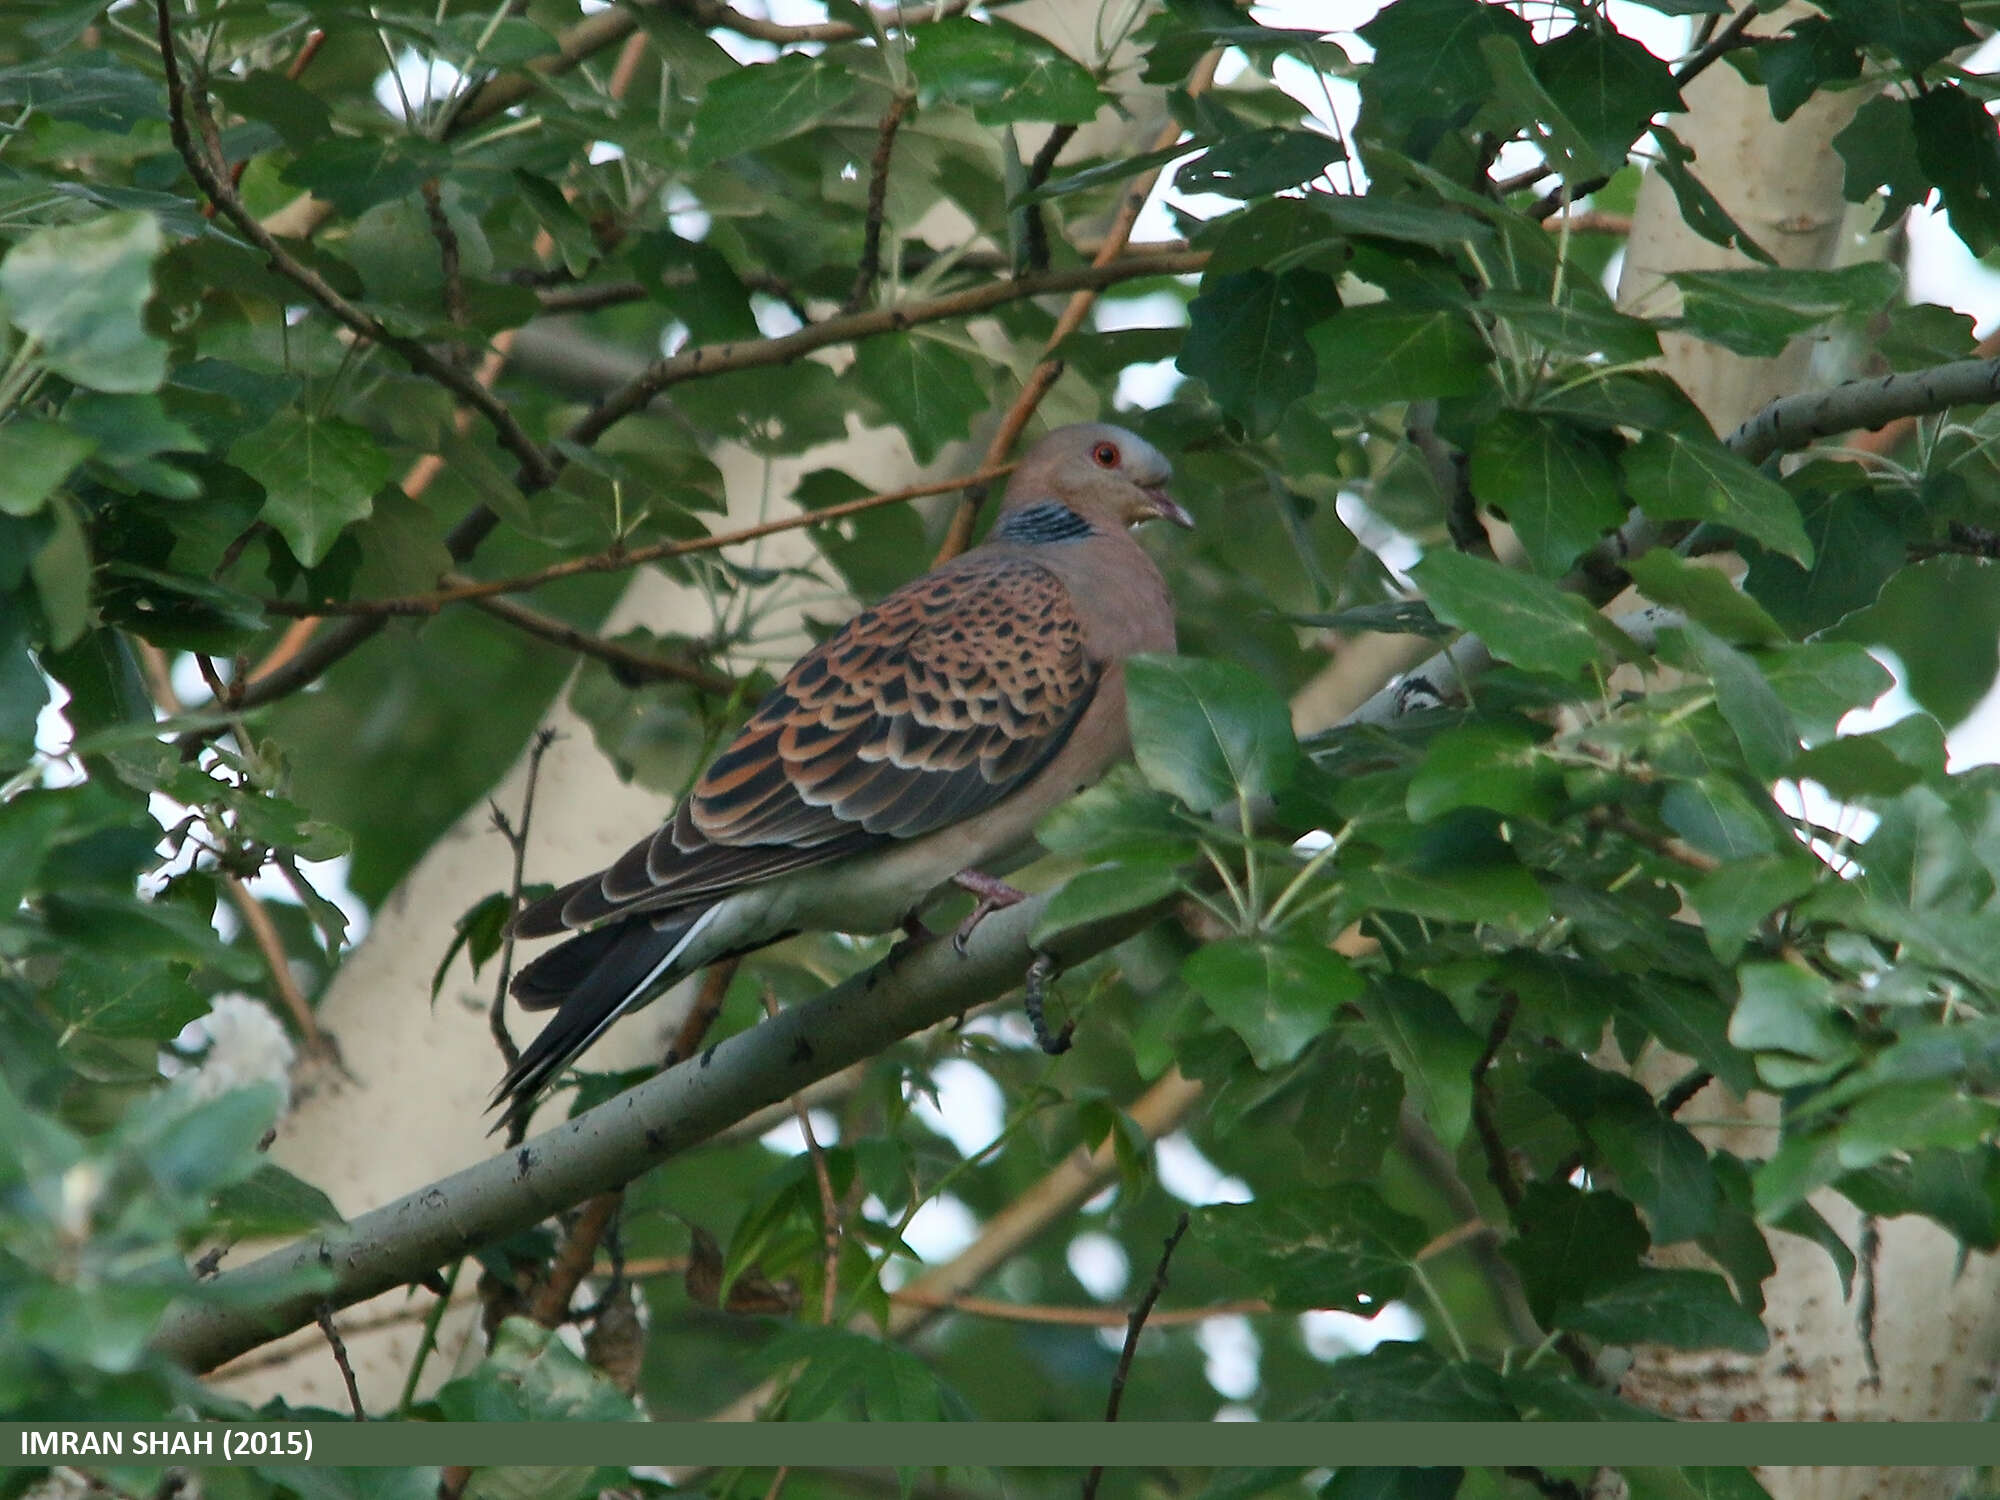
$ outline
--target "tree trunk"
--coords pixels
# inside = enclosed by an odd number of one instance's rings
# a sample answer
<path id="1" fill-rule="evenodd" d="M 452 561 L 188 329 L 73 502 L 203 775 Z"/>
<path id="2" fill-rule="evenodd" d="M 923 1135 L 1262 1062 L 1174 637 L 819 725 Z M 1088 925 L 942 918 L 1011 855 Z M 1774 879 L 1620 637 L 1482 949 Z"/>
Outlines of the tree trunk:
<path id="1" fill-rule="evenodd" d="M 1641 1347 L 1620 1389 L 1627 1397 L 1670 1416 L 1711 1420 L 1979 1420 L 1988 1410 L 2000 1344 L 2000 1263 L 1974 1254 L 1959 1272 L 1957 1241 L 1929 1220 L 1908 1217 L 1871 1226 L 1879 1238 L 1848 1299 L 1828 1256 L 1808 1242 L 1780 1232 L 1767 1235 L 1778 1270 L 1765 1284 L 1770 1347 L 1761 1357 Z M 1785 266 L 1829 266 L 1849 258 L 1849 211 L 1841 198 L 1842 162 L 1829 143 L 1867 96 L 1860 91 L 1816 96 L 1787 123 L 1772 120 L 1764 94 L 1726 66 L 1711 69 L 1686 90 L 1690 113 L 1675 123 L 1697 154 L 1695 170 L 1744 228 Z M 1696 340 L 1664 334 L 1662 363 L 1725 434 L 1770 398 L 1827 383 L 1841 372 L 1813 370 L 1814 344 L 1800 339 L 1775 360 L 1750 360 Z M 1737 266 L 1748 261 L 1692 235 L 1678 213 L 1666 184 L 1654 173 L 1643 183 L 1619 290 L 1620 304 L 1658 314 L 1671 311 L 1666 270 Z M 1954 1470 L 1769 1469 L 1761 1476 L 1777 1500 L 1835 1500 L 1839 1497 L 1950 1495 L 1958 1484 Z M 1767 1095 L 1747 1104 L 1713 1084 L 1683 1109 L 1685 1119 L 1716 1122 L 1696 1129 L 1705 1140 L 1751 1158 L 1767 1157 L 1776 1143 L 1777 1101 Z M 1823 1192 L 1813 1202 L 1858 1252 L 1869 1227 L 1845 1199 Z M 1657 1091 L 1691 1064 L 1665 1055 L 1645 1058 L 1636 1072 Z M 1660 1253 L 1662 1264 L 1705 1264 L 1691 1246 Z M 1778 31 L 1793 14 L 1790 9 L 1767 19 L 1759 30 Z"/>

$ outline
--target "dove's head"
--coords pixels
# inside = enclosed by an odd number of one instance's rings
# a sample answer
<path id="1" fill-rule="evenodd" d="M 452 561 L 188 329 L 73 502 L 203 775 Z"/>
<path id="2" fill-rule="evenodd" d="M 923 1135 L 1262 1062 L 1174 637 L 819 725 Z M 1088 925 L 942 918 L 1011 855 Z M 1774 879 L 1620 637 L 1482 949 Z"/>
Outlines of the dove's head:
<path id="1" fill-rule="evenodd" d="M 1012 476 L 1002 506 L 1003 513 L 1056 500 L 1086 520 L 1107 527 L 1127 527 L 1152 519 L 1166 519 L 1183 528 L 1193 528 L 1193 518 L 1165 491 L 1173 470 L 1164 455 L 1148 441 L 1121 427 L 1102 423 L 1083 423 L 1062 427 L 1048 434 L 1027 453 Z"/>

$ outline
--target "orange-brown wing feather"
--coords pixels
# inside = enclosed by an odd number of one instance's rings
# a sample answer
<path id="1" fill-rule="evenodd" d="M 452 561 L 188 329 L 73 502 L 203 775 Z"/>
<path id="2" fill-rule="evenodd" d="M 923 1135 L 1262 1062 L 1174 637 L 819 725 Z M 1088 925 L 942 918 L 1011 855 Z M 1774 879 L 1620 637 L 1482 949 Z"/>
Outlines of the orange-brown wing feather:
<path id="1" fill-rule="evenodd" d="M 860 614 L 796 664 L 697 783 L 672 820 L 605 871 L 565 887 L 523 912 L 516 929 L 527 937 L 592 926 L 608 918 L 713 899 L 736 888 L 896 840 L 916 837 L 987 809 L 1034 775 L 1060 749 L 1095 691 L 1099 675 L 1067 591 L 1053 574 L 1026 559 L 969 560 L 907 586 Z"/>

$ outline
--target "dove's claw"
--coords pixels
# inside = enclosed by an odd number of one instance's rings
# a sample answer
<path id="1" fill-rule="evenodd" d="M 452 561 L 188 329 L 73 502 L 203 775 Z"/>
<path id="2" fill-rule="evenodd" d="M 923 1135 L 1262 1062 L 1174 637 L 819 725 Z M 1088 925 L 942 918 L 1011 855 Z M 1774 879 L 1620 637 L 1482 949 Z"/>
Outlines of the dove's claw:
<path id="1" fill-rule="evenodd" d="M 1003 881 L 979 871 L 968 869 L 953 877 L 953 883 L 977 897 L 975 908 L 955 931 L 952 942 L 955 950 L 961 957 L 966 956 L 969 939 L 979 924 L 989 915 L 1017 904 L 1026 898 L 1026 894 Z"/>

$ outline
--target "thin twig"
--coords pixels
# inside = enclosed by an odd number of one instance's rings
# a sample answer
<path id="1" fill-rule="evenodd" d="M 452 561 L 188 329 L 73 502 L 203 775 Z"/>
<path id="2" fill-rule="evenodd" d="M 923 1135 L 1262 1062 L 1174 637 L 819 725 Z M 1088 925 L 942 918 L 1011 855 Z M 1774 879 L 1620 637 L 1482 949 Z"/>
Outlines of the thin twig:
<path id="1" fill-rule="evenodd" d="M 1072 296 L 1045 342 L 1043 357 L 999 425 L 988 447 L 984 467 L 993 467 L 1006 457 L 1064 368 L 1053 354 L 1084 322 L 1095 302 L 1099 285 L 1083 284 Z M 1131 181 L 1090 269 L 1103 270 L 1122 262 L 1139 215 L 1164 169 L 1157 167 L 1138 175 Z M 967 549 L 987 492 L 984 487 L 969 490 L 954 513 L 933 565 L 950 560 Z M 1222 53 L 1212 50 L 1194 67 L 1184 88 L 1189 96 L 1201 94 L 1212 84 Z M 1178 120 L 1169 120 L 1148 148 L 1162 151 L 1178 142 L 1184 132 Z"/>
<path id="2" fill-rule="evenodd" d="M 518 1062 L 520 1053 L 511 1036 L 505 1014 L 516 940 L 512 919 L 522 910 L 525 865 L 536 790 L 543 758 L 558 736 L 554 727 L 542 727 L 534 735 L 529 752 L 519 823 L 514 825 L 496 803 L 491 804 L 493 825 L 508 843 L 513 856 L 507 909 L 494 996 L 489 1009 L 489 1029 L 508 1069 Z"/>
<path id="3" fill-rule="evenodd" d="M 739 686 L 734 678 L 694 664 L 639 651 L 594 634 L 502 596 L 471 600 L 475 607 L 529 635 L 609 665 L 620 680 L 632 684 L 654 681 L 680 681 L 712 696 L 727 697 Z"/>
<path id="4" fill-rule="evenodd" d="M 586 574 L 622 571 L 653 562 L 722 549 L 777 533 L 826 523 L 884 506 L 983 484 L 1011 472 L 1014 465 L 1002 464 L 960 476 L 916 484 L 710 536 L 632 548 L 615 548 L 585 557 L 567 559 L 534 572 L 503 579 L 467 580 L 426 593 L 399 597 L 308 603 L 284 600 L 260 600 L 267 612 L 282 615 L 309 612 L 376 618 L 431 614 L 448 604 L 529 591 L 560 579 Z"/>
<path id="5" fill-rule="evenodd" d="M 816 1137 L 807 1107 L 800 1096 L 794 1094 L 790 1101 L 806 1147 L 814 1174 L 821 1204 L 823 1235 L 823 1278 L 820 1321 L 828 1326 L 834 1322 L 837 1308 L 838 1268 L 844 1230 L 842 1212 L 832 1185 L 825 1154 Z M 762 998 L 767 1017 L 775 1018 L 779 1011 L 778 1000 L 767 980 L 762 986 Z"/>
<path id="6" fill-rule="evenodd" d="M 1014 301 L 1061 291 L 1086 292 L 1140 277 L 1183 274 L 1201 269 L 1208 256 L 1200 250 L 1129 258 L 1114 251 L 1088 267 L 1072 267 L 997 281 L 918 302 L 876 308 L 826 319 L 778 337 L 696 346 L 655 362 L 617 390 L 607 395 L 565 434 L 566 442 L 587 448 L 621 419 L 644 408 L 664 391 L 687 381 L 728 372 L 785 365 L 815 350 L 909 328 L 920 323 L 968 317 Z M 1057 327 L 1063 337 L 1082 319 L 1079 312 L 1074 322 Z"/>
<path id="7" fill-rule="evenodd" d="M 1024 178 L 1023 193 L 1032 194 L 1046 183 L 1061 152 L 1075 135 L 1077 128 L 1074 124 L 1055 125 L 1031 161 Z M 1046 269 L 1050 261 L 1046 221 L 1041 201 L 1029 201 L 1024 211 L 1022 248 L 1025 269 L 1036 271 Z"/>
<path id="8" fill-rule="evenodd" d="M 1472 1072 L 1473 1091 L 1472 1115 L 1486 1161 L 1489 1179 L 1508 1209 L 1519 1208 L 1522 1192 L 1494 1115 L 1494 1100 L 1488 1073 L 1502 1046 L 1518 1011 L 1519 1001 L 1516 992 L 1509 990 L 1503 994 L 1481 1056 Z"/>
<path id="9" fill-rule="evenodd" d="M 662 1066 L 669 1067 L 694 1056 L 720 1013 L 741 958 L 731 957 L 712 964 L 704 971 L 695 1003 L 667 1050 Z"/>
<path id="10" fill-rule="evenodd" d="M 1673 1117 L 1713 1080 L 1713 1074 L 1706 1069 L 1698 1067 L 1691 1070 L 1673 1085 L 1663 1094 L 1658 1102 L 1659 1109 L 1666 1116 Z"/>
<path id="11" fill-rule="evenodd" d="M 264 961 L 278 996 L 298 1027 L 308 1053 L 317 1058 L 331 1057 L 335 1050 L 330 1038 L 321 1030 L 309 1002 L 291 972 L 288 955 L 275 923 L 260 901 L 252 895 L 236 876 L 224 874 L 222 880 L 224 890 L 244 921 Z"/>
<path id="12" fill-rule="evenodd" d="M 327 1302 L 321 1304 L 317 1312 L 318 1325 L 330 1347 L 344 1383 L 354 1418 L 358 1422 L 366 1422 L 368 1418 L 358 1388 L 358 1384 L 343 1341 L 333 1321 L 333 1303 Z"/>
<path id="13" fill-rule="evenodd" d="M 422 183 L 420 190 L 431 232 L 439 247 L 445 312 L 453 326 L 464 327 L 470 322 L 470 312 L 463 281 L 459 241 L 446 213 L 438 180 L 430 177 Z"/>
<path id="14" fill-rule="evenodd" d="M 187 113 L 191 101 L 206 135 L 212 127 L 199 94 L 191 96 L 181 75 L 172 24 L 171 0 L 157 0 L 158 36 L 163 55 L 171 139 L 198 186 L 250 242 L 262 252 L 272 269 L 293 283 L 354 334 L 395 351 L 413 369 L 439 383 L 489 422 L 502 445 L 514 456 L 529 479 L 545 487 L 557 474 L 550 460 L 501 401 L 470 374 L 439 357 L 422 341 L 395 334 L 373 315 L 349 302 L 321 274 L 297 260 L 247 209 L 204 146 L 196 144 Z"/>
<path id="15" fill-rule="evenodd" d="M 781 1465 L 776 1471 L 770 1485 L 765 1494 L 764 1500 L 778 1500 L 791 1471 L 789 1465 Z"/>
<path id="16" fill-rule="evenodd" d="M 1190 1215 L 1184 1209 L 1178 1216 L 1175 1226 L 1166 1238 L 1150 1284 L 1130 1315 L 1125 1341 L 1112 1378 L 1106 1405 L 1105 1423 L 1117 1422 L 1124 1391 L 1141 1333 L 1154 1306 L 1166 1288 L 1170 1261 L 1190 1222 Z M 1090 1470 L 1082 1485 L 1082 1500 L 1093 1500 L 1104 1470 L 1099 1464 Z"/>
<path id="17" fill-rule="evenodd" d="M 851 289 L 841 311 L 850 314 L 862 308 L 880 272 L 881 244 L 893 147 L 898 128 L 915 101 L 914 93 L 902 91 L 894 95 L 878 126 L 878 139 L 871 163 L 862 252 Z"/>
<path id="18" fill-rule="evenodd" d="M 719 0 L 673 0 L 673 8 L 679 9 L 704 29 L 721 28 L 749 38 L 785 45 L 807 42 L 830 42 L 850 40 L 882 30 L 903 29 L 958 14 L 968 8 L 971 0 L 948 0 L 941 4 L 917 6 L 898 5 L 874 7 L 868 29 L 843 22 L 788 24 L 745 15 Z"/>
<path id="19" fill-rule="evenodd" d="M 546 1277 L 536 1292 L 529 1313 L 543 1327 L 554 1329 L 568 1321 L 570 1304 L 580 1283 L 592 1271 L 598 1248 L 623 1203 L 623 1188 L 589 1197 L 581 1206 Z"/>

